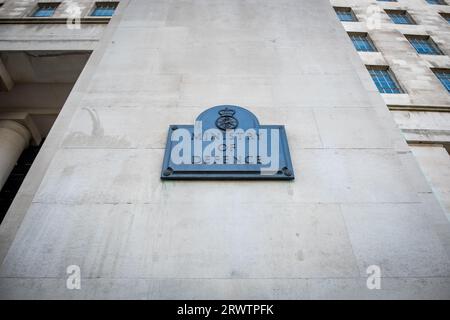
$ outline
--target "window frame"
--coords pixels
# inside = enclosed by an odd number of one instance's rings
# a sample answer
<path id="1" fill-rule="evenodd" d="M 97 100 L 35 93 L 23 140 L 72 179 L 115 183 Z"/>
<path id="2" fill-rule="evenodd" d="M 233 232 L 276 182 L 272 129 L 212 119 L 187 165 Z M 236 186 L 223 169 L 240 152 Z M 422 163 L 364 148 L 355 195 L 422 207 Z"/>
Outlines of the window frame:
<path id="1" fill-rule="evenodd" d="M 40 2 L 36 3 L 36 5 L 32 10 L 28 16 L 28 17 L 35 18 L 53 18 L 57 10 L 61 3 L 62 2 L 48 2 L 42 1 L 44 2 Z M 35 15 L 44 7 L 47 6 L 54 8 L 53 9 L 52 15 L 47 15 L 43 16 Z"/>
<path id="2" fill-rule="evenodd" d="M 435 76 L 447 92 L 450 93 L 450 69 L 442 68 L 433 68 L 431 69 Z M 444 73 L 448 75 L 449 81 L 448 88 L 447 86 L 442 80 L 440 76 L 437 74 L 441 74 Z"/>
<path id="3" fill-rule="evenodd" d="M 118 1 L 96 1 L 96 3 L 95 1 L 91 10 L 90 9 L 89 17 L 96 18 L 109 18 L 113 17 L 118 7 L 119 3 Z M 98 8 L 99 5 L 114 5 L 114 10 L 112 15 L 94 15 L 94 14 Z"/>
<path id="4" fill-rule="evenodd" d="M 357 52 L 379 52 L 373 41 L 370 36 L 367 32 L 348 32 L 348 34 Z M 352 37 L 354 37 L 355 36 L 360 36 L 365 38 L 372 50 L 358 50 L 358 49 L 354 42 Z"/>
<path id="5" fill-rule="evenodd" d="M 444 55 L 443 51 L 440 48 L 432 38 L 430 35 L 418 35 L 404 34 L 405 37 L 416 52 L 417 54 L 430 55 Z M 419 52 L 417 48 L 415 47 L 411 41 L 412 39 L 423 40 L 427 42 L 430 47 L 434 49 L 436 53 L 431 53 Z"/>
<path id="6" fill-rule="evenodd" d="M 428 1 L 430 0 L 425 0 L 426 3 L 430 5 L 448 5 L 446 1 L 444 0 L 436 0 L 440 3 L 432 3 Z"/>
<path id="7" fill-rule="evenodd" d="M 351 7 L 333 7 L 334 10 L 339 20 L 339 21 L 344 22 L 359 22 L 359 21 L 356 15 Z M 353 20 L 341 20 L 340 16 L 339 16 L 338 12 L 347 12 L 351 15 L 352 19 Z"/>
<path id="8" fill-rule="evenodd" d="M 450 23 L 450 13 L 446 12 L 439 12 L 439 14 L 449 25 Z"/>
<path id="9" fill-rule="evenodd" d="M 371 65 L 366 65 L 366 68 L 374 84 L 377 88 L 381 95 L 382 94 L 403 94 L 406 92 L 405 91 L 398 80 L 395 75 L 392 71 L 389 66 Z M 372 71 L 381 71 L 386 72 L 386 73 L 389 77 L 391 82 L 396 86 L 394 87 L 379 87 L 371 72 Z M 391 92 L 386 91 L 389 89 Z M 386 81 L 387 84 L 390 81 Z M 381 84 L 381 81 L 377 81 L 380 82 Z"/>
<path id="10" fill-rule="evenodd" d="M 385 13 L 387 14 L 390 19 L 392 23 L 402 25 L 417 25 L 416 21 L 415 20 L 407 10 L 388 9 L 384 9 Z M 408 23 L 402 23 L 396 22 L 392 16 L 390 15 L 403 16 L 408 20 Z"/>

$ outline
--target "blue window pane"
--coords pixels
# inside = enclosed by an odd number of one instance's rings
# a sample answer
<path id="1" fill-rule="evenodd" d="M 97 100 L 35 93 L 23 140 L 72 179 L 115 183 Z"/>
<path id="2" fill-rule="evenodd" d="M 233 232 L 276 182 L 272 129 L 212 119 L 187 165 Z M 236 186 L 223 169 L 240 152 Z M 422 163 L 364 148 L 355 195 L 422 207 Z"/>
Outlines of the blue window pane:
<path id="1" fill-rule="evenodd" d="M 450 91 L 450 70 L 447 70 L 443 71 L 435 71 L 435 73 L 438 78 L 447 90 L 449 93 Z"/>
<path id="2" fill-rule="evenodd" d="M 39 4 L 39 5 L 38 9 L 34 12 L 33 17 L 52 17 L 56 10 L 57 4 Z"/>
<path id="3" fill-rule="evenodd" d="M 402 93 L 402 91 L 398 84 L 396 82 L 391 76 L 388 70 L 372 69 L 368 69 L 369 72 L 372 78 L 378 89 L 381 93 Z"/>
<path id="4" fill-rule="evenodd" d="M 396 24 L 415 24 L 413 20 L 410 17 L 410 16 L 405 13 L 388 13 L 388 14 L 392 21 Z"/>
<path id="5" fill-rule="evenodd" d="M 422 54 L 427 54 L 438 55 L 442 54 L 442 53 L 437 46 L 433 43 L 431 39 L 421 38 L 414 38 L 410 37 L 408 39 L 413 47 L 416 49 L 417 53 Z"/>
<path id="6" fill-rule="evenodd" d="M 92 16 L 112 16 L 114 13 L 117 6 L 117 4 L 115 3 L 106 3 L 104 4 L 96 4 L 96 6 L 93 12 L 92 11 Z"/>
<path id="7" fill-rule="evenodd" d="M 357 21 L 357 20 L 351 9 L 347 8 L 335 8 L 336 13 L 340 21 Z"/>
<path id="8" fill-rule="evenodd" d="M 442 5 L 446 5 L 445 1 L 441 0 L 426 0 L 427 2 L 427 3 L 431 4 Z"/>
<path id="9" fill-rule="evenodd" d="M 350 37 L 357 51 L 372 52 L 376 51 L 376 50 L 373 44 L 366 35 L 350 35 Z"/>

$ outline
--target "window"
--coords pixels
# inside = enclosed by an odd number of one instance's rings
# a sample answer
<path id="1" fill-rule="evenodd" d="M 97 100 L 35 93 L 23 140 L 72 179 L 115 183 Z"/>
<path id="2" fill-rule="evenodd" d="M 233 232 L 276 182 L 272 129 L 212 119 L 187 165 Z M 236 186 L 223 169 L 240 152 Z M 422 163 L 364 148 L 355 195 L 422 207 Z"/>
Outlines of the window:
<path id="1" fill-rule="evenodd" d="M 438 79 L 439 79 L 448 92 L 450 92 L 450 69 L 435 69 L 437 70 L 433 70 L 433 71 Z"/>
<path id="2" fill-rule="evenodd" d="M 385 11 L 393 22 L 396 24 L 416 24 L 410 15 L 404 10 L 385 10 Z"/>
<path id="3" fill-rule="evenodd" d="M 372 78 L 380 93 L 401 93 L 404 91 L 400 87 L 398 83 L 393 75 L 390 71 L 388 67 L 368 66 L 367 68 Z"/>
<path id="4" fill-rule="evenodd" d="M 59 3 L 55 3 L 54 2 L 50 3 L 38 3 L 38 7 L 37 8 L 34 12 L 32 16 L 35 17 L 49 17 L 53 16 L 56 10 L 56 9 L 59 5 Z"/>
<path id="5" fill-rule="evenodd" d="M 358 21 L 351 8 L 345 7 L 336 7 L 334 8 L 338 17 L 340 21 Z"/>
<path id="6" fill-rule="evenodd" d="M 118 4 L 117 2 L 97 2 L 93 11 L 91 15 L 92 16 L 98 16 L 103 17 L 108 16 L 108 17 L 113 15 Z"/>
<path id="7" fill-rule="evenodd" d="M 441 16 L 449 23 L 450 23 L 450 13 L 440 13 Z"/>
<path id="8" fill-rule="evenodd" d="M 406 36 L 406 37 L 414 48 L 416 49 L 417 53 L 421 54 L 442 55 L 443 53 L 429 36 Z"/>
<path id="9" fill-rule="evenodd" d="M 426 0 L 426 2 L 430 4 L 441 5 L 446 5 L 446 4 L 444 0 Z"/>
<path id="10" fill-rule="evenodd" d="M 377 51 L 373 43 L 369 37 L 367 33 L 349 33 L 349 35 L 357 51 L 368 52 L 373 52 Z"/>

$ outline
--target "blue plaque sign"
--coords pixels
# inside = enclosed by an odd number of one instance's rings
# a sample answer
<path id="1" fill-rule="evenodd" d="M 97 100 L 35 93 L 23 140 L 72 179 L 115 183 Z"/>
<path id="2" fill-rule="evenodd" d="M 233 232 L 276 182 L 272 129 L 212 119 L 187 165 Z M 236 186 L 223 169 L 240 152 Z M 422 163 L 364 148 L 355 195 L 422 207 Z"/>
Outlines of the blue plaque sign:
<path id="1" fill-rule="evenodd" d="M 243 180 L 256 179 L 289 180 L 294 179 L 294 172 L 291 161 L 287 138 L 284 126 L 280 125 L 260 125 L 255 115 L 242 107 L 230 105 L 220 105 L 208 109 L 200 114 L 193 125 L 170 125 L 169 130 L 161 175 L 161 179 L 167 180 L 192 179 L 201 180 L 205 179 L 212 180 Z"/>

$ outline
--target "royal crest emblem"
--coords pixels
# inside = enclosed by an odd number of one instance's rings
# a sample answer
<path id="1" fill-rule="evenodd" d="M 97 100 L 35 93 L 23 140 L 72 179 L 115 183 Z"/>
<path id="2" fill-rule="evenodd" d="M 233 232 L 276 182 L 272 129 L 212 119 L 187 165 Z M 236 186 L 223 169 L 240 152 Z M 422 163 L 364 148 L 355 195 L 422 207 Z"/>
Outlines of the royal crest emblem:
<path id="1" fill-rule="evenodd" d="M 234 117 L 235 111 L 226 107 L 227 108 L 223 109 L 218 112 L 220 116 L 216 121 L 216 127 L 224 131 L 237 128 L 239 123 L 237 119 Z"/>

